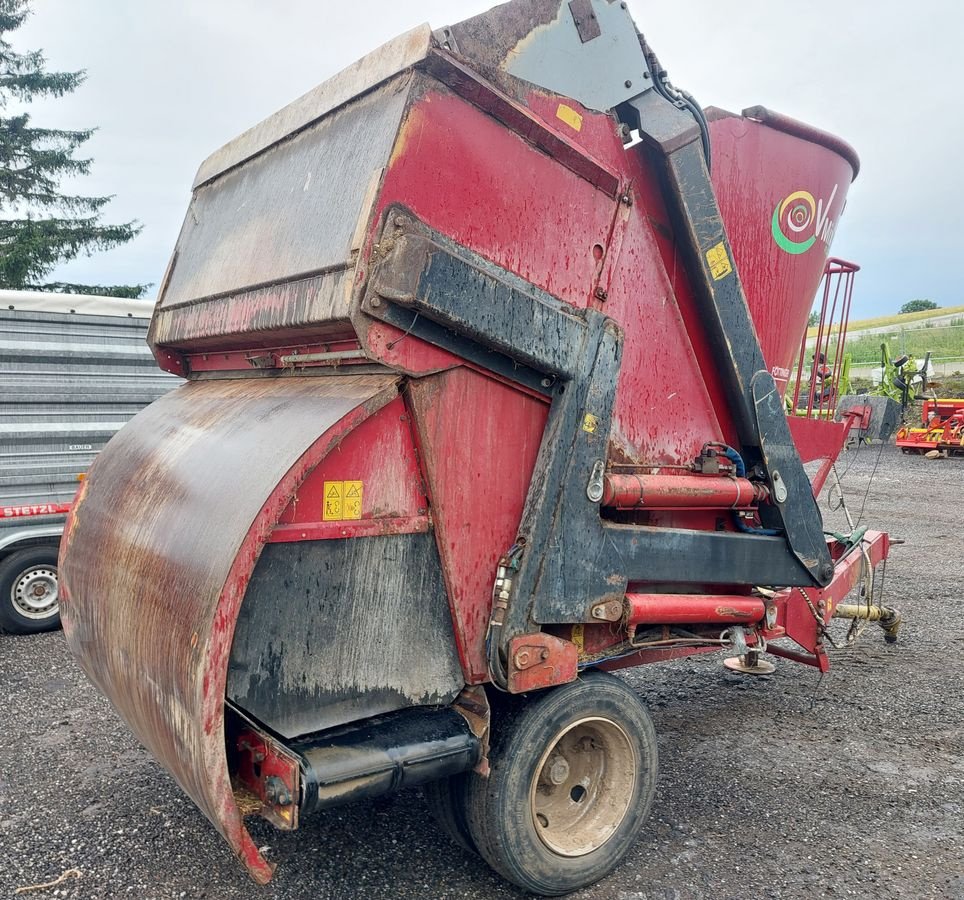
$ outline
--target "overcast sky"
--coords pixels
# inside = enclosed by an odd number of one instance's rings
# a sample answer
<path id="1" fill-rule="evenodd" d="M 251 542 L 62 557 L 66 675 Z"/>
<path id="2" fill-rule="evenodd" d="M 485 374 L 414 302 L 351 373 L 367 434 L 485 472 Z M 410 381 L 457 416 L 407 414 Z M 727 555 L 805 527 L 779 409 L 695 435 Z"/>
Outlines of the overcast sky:
<path id="1" fill-rule="evenodd" d="M 796 0 L 792 1 L 628 0 L 635 18 L 678 86 L 685 87 L 704 104 L 737 110 L 759 103 L 838 134 L 856 147 L 863 163 L 831 252 L 862 264 L 854 304 L 860 316 L 894 311 L 908 299 L 925 297 L 947 306 L 964 303 L 960 274 L 964 236 L 961 178 L 964 132 L 960 112 L 964 73 L 964 4 L 957 0 Z M 64 128 L 100 127 L 85 148 L 95 161 L 92 174 L 74 187 L 87 194 L 115 194 L 104 221 L 140 220 L 144 232 L 126 247 L 74 262 L 55 273 L 59 279 L 96 283 L 154 282 L 154 293 L 173 247 L 199 163 L 217 147 L 391 37 L 425 20 L 439 28 L 493 6 L 488 0 L 273 0 L 32 0 L 33 16 L 14 36 L 16 50 L 43 48 L 52 70 L 87 69 L 88 81 L 70 97 L 33 104 L 35 123 Z"/>

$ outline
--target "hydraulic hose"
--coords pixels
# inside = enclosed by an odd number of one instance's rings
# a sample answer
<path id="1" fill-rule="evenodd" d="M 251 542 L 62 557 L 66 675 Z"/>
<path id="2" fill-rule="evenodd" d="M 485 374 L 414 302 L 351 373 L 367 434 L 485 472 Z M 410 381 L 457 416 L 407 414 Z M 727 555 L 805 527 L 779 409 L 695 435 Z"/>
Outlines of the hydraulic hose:
<path id="1" fill-rule="evenodd" d="M 655 90 L 662 97 L 677 107 L 686 109 L 695 119 L 700 129 L 701 142 L 707 169 L 710 172 L 712 163 L 710 135 L 707 121 L 701 106 L 689 92 L 677 88 L 670 82 L 667 70 L 663 67 L 654 51 L 649 46 L 640 33 L 639 38 L 643 52 L 651 71 Z"/>

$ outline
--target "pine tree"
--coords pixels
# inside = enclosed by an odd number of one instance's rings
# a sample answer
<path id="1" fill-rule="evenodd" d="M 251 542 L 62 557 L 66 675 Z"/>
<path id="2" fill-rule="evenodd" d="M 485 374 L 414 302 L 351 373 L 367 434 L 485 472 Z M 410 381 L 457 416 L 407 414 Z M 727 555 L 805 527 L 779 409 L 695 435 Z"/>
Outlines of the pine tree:
<path id="1" fill-rule="evenodd" d="M 91 159 L 76 158 L 75 153 L 92 136 L 94 129 L 75 131 L 32 127 L 29 114 L 21 113 L 0 117 L 0 287 L 132 297 L 140 297 L 149 285 L 110 286 L 44 282 L 45 277 L 60 263 L 126 243 L 138 234 L 141 226 L 135 222 L 118 225 L 101 225 L 101 211 L 112 197 L 83 197 L 60 193 L 59 186 L 61 178 L 89 174 Z M 0 0 L 0 111 L 5 111 L 12 100 L 24 104 L 42 96 L 62 97 L 83 84 L 85 72 L 46 72 L 45 59 L 41 51 L 15 52 L 7 36 L 21 26 L 29 14 L 26 0 Z"/>

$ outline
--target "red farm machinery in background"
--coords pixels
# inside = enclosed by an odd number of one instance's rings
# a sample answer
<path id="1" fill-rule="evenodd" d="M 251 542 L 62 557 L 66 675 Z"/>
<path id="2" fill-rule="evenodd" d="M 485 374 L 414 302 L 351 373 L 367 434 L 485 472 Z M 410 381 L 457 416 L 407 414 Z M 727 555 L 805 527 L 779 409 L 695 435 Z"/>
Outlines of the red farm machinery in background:
<path id="1" fill-rule="evenodd" d="M 702 108 L 673 85 L 622 3 L 598 0 L 516 0 L 446 29 L 414 28 L 223 147 L 202 164 L 151 327 L 150 342 L 161 367 L 189 379 L 125 426 L 96 460 L 71 512 L 61 558 L 66 639 L 86 672 L 262 883 L 273 871 L 243 821 L 255 813 L 288 830 L 315 810 L 421 782 L 444 827 L 511 881 L 534 893 L 561 894 L 600 879 L 623 859 L 646 821 L 656 786 L 656 736 L 640 698 L 610 671 L 720 649 L 739 672 L 769 671 L 765 653 L 825 670 L 832 617 L 878 619 L 892 640 L 900 617 L 880 602 L 874 570 L 888 556 L 888 535 L 869 530 L 828 538 L 805 465 L 837 457 L 848 431 L 807 400 L 808 417 L 787 417 L 784 394 L 858 157 L 840 139 L 757 106 L 741 114 Z"/>
<path id="2" fill-rule="evenodd" d="M 896 445 L 905 453 L 948 455 L 964 455 L 964 399 L 945 398 L 947 399 L 923 399 L 921 414 L 921 424 L 917 427 L 905 424 L 898 429 L 896 436 Z"/>

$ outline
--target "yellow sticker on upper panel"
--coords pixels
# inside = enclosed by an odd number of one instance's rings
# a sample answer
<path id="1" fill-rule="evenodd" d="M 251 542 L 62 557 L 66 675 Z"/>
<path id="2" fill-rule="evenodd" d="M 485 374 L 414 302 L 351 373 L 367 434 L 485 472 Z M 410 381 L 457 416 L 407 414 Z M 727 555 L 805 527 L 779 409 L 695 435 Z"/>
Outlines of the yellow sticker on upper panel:
<path id="1" fill-rule="evenodd" d="M 599 422 L 598 417 L 589 413 L 586 413 L 583 422 L 583 430 L 591 434 L 596 432 Z"/>
<path id="2" fill-rule="evenodd" d="M 719 280 L 733 272 L 732 265 L 725 245 L 722 241 L 706 252 L 706 258 L 709 265 L 712 276 L 714 280 Z"/>
<path id="3" fill-rule="evenodd" d="M 577 111 L 565 104 L 560 104 L 556 113 L 557 118 L 569 126 L 577 132 L 581 131 L 583 123 L 583 117 Z"/>

